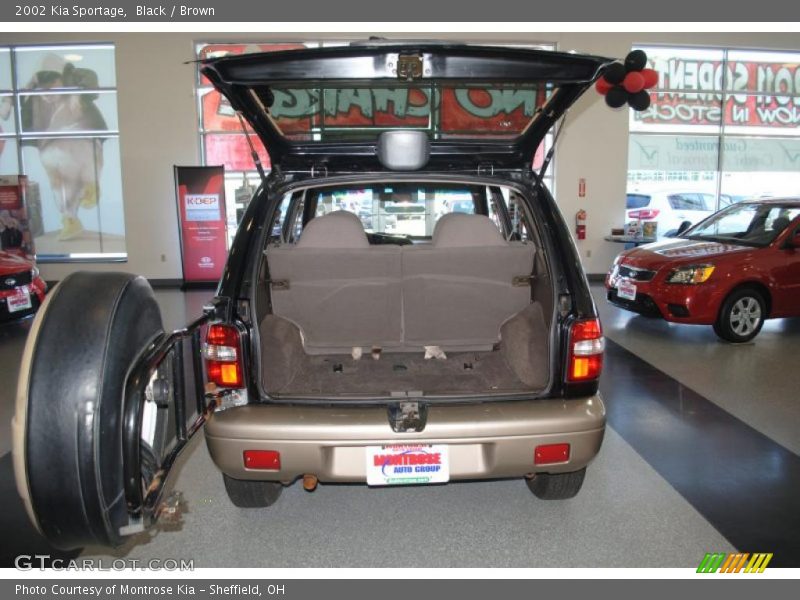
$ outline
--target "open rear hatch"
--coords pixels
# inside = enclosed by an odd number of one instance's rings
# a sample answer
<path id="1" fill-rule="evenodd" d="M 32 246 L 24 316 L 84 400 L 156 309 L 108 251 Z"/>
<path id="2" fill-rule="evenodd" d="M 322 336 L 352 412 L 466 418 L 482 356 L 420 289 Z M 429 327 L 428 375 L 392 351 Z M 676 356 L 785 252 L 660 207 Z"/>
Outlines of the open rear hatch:
<path id="1" fill-rule="evenodd" d="M 272 163 L 288 171 L 323 167 L 330 170 L 374 170 L 382 168 L 377 158 L 377 142 L 380 132 L 400 129 L 427 132 L 430 142 L 429 168 L 472 168 L 484 164 L 496 168 L 530 168 L 537 150 L 552 126 L 613 60 L 594 56 L 529 49 L 420 42 L 372 42 L 348 46 L 293 50 L 225 57 L 204 61 L 201 71 L 247 121 L 268 149 Z"/>

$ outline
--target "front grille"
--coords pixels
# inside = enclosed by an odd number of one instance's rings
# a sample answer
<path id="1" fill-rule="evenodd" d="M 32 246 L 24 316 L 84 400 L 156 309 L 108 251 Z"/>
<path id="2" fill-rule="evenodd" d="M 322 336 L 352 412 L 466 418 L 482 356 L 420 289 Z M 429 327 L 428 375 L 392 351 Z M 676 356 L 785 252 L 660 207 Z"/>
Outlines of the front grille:
<path id="1" fill-rule="evenodd" d="M 662 313 L 653 299 L 649 295 L 641 293 L 637 293 L 636 300 L 633 301 L 619 297 L 616 289 L 610 289 L 607 294 L 608 301 L 620 307 L 640 314 L 644 316 L 653 317 L 663 317 Z"/>
<path id="2" fill-rule="evenodd" d="M 25 271 L 19 272 L 8 275 L 0 275 L 0 291 L 4 291 L 11 290 L 17 287 L 30 284 L 32 281 L 31 273 L 30 269 Z"/>
<path id="3" fill-rule="evenodd" d="M 624 265 L 620 265 L 618 268 L 618 272 L 619 276 L 636 281 L 644 282 L 651 281 L 655 275 L 655 271 L 652 271 Z"/>

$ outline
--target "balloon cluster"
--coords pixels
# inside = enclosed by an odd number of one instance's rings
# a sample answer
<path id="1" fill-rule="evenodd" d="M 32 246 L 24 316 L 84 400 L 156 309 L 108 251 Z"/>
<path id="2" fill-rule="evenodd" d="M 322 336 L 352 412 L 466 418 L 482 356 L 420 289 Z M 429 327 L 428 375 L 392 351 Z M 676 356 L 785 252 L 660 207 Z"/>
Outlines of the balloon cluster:
<path id="1" fill-rule="evenodd" d="M 632 109 L 639 111 L 646 110 L 650 104 L 650 95 L 647 90 L 655 86 L 658 82 L 658 72 L 645 67 L 647 63 L 647 54 L 641 50 L 633 50 L 626 57 L 623 63 L 616 62 L 611 64 L 606 68 L 602 77 L 597 80 L 595 87 L 600 94 L 605 96 L 605 103 L 612 108 L 620 108 L 627 102 Z"/>

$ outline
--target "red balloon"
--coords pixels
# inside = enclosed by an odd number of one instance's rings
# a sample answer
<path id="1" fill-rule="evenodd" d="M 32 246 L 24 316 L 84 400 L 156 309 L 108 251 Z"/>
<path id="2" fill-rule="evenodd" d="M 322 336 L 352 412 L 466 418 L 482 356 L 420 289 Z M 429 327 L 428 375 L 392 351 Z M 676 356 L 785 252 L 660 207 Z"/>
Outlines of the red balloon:
<path id="1" fill-rule="evenodd" d="M 641 73 L 644 79 L 644 88 L 649 89 L 654 87 L 658 84 L 659 80 L 659 75 L 657 70 L 647 68 L 649 69 L 643 69 Z"/>
<path id="2" fill-rule="evenodd" d="M 603 76 L 596 81 L 595 87 L 598 93 L 602 95 L 606 95 L 609 90 L 613 87 Z"/>
<path id="3" fill-rule="evenodd" d="M 644 76 L 639 72 L 633 71 L 628 73 L 623 81 L 623 86 L 628 93 L 636 93 L 644 89 Z"/>

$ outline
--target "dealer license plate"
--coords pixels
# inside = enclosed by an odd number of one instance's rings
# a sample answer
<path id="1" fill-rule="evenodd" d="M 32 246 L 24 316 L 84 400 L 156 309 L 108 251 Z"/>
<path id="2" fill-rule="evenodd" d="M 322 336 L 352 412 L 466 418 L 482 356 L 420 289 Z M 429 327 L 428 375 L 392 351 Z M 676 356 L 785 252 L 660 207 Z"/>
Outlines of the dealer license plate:
<path id="1" fill-rule="evenodd" d="M 366 458 L 367 484 L 373 486 L 442 483 L 449 481 L 449 454 L 447 445 L 409 445 L 370 446 L 366 447 Z"/>
<path id="2" fill-rule="evenodd" d="M 32 308 L 30 293 L 26 287 L 20 287 L 15 290 L 15 293 L 7 298 L 8 311 L 11 313 L 20 311 Z"/>
<path id="3" fill-rule="evenodd" d="M 625 280 L 621 280 L 618 284 L 617 289 L 617 293 L 620 298 L 632 301 L 636 300 L 637 289 L 635 285 Z"/>

